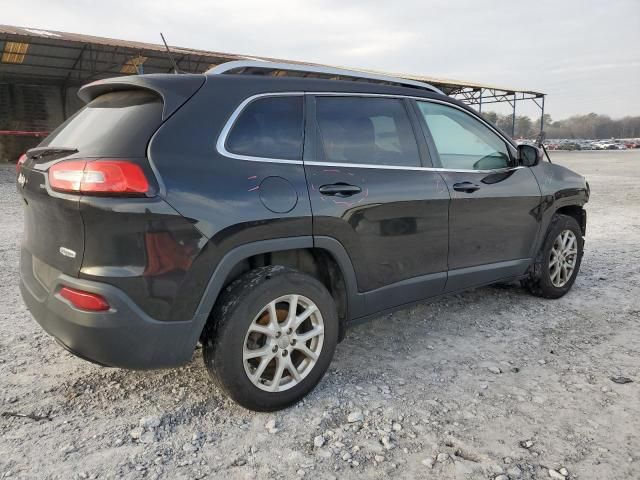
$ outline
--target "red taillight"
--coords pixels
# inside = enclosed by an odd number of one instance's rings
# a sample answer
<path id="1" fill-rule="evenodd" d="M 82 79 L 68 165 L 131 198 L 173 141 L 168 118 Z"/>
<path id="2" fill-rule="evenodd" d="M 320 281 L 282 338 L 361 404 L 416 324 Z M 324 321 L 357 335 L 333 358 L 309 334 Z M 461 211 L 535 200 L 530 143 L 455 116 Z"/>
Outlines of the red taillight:
<path id="1" fill-rule="evenodd" d="M 16 164 L 16 172 L 19 173 L 22 166 L 25 162 L 26 162 L 27 158 L 26 154 L 22 154 L 19 158 Z"/>
<path id="2" fill-rule="evenodd" d="M 93 161 L 77 160 L 71 160 L 58 163 L 49 169 L 49 181 L 51 188 L 57 191 L 76 193 L 112 195 L 127 195 L 140 196 L 146 194 L 149 190 L 149 183 L 141 167 L 135 163 L 124 160 L 97 160 Z"/>
<path id="3" fill-rule="evenodd" d="M 94 311 L 102 311 L 109 310 L 110 307 L 105 298 L 100 295 L 68 287 L 64 287 L 59 291 L 60 295 L 71 303 L 75 307 L 83 310 Z"/>

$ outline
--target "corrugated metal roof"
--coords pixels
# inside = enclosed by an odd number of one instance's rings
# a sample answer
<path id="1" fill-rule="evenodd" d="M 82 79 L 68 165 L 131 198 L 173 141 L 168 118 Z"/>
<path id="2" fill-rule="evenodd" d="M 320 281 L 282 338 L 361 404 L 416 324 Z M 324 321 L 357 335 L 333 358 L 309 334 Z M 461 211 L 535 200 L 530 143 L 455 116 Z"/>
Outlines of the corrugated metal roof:
<path id="1" fill-rule="evenodd" d="M 0 73 L 63 79 L 67 81 L 85 81 L 128 73 L 136 73 L 134 68 L 123 68 L 123 66 L 138 64 L 133 58 L 146 57 L 142 66 L 144 73 L 171 72 L 171 67 L 164 45 L 116 39 L 73 33 L 5 25 L 0 25 L 0 52 L 8 41 L 29 43 L 29 48 L 22 64 L 0 63 Z M 330 66 L 326 65 L 259 56 L 228 53 L 170 46 L 171 51 L 182 70 L 193 72 L 202 72 L 214 65 L 233 60 L 260 60 L 324 66 Z M 472 90 L 486 89 L 511 94 L 519 93 L 535 96 L 543 96 L 541 92 L 502 87 L 474 82 L 469 82 L 421 75 L 392 73 L 346 67 L 335 67 L 365 72 L 392 76 L 429 83 L 451 94 Z"/>

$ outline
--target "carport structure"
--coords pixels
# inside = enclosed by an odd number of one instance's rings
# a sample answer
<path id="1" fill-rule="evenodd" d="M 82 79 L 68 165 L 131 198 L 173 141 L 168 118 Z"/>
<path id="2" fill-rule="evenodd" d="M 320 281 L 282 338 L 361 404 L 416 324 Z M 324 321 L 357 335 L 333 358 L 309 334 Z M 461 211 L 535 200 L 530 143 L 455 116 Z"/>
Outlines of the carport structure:
<path id="1" fill-rule="evenodd" d="M 0 25 L 0 161 L 15 160 L 20 153 L 38 143 L 39 139 L 79 109 L 82 105 L 76 94 L 79 87 L 94 80 L 121 75 L 149 73 L 170 73 L 175 69 L 164 45 L 129 41 L 56 31 Z M 481 111 L 485 105 L 495 103 L 509 103 L 513 112 L 512 135 L 515 131 L 516 105 L 524 101 L 533 102 L 540 108 L 543 120 L 545 93 L 513 89 L 475 83 L 422 76 L 358 70 L 362 72 L 388 75 L 416 81 L 426 82 Z M 319 66 L 323 65 L 265 57 L 259 57 L 170 46 L 170 50 L 178 68 L 182 72 L 201 73 L 222 63 L 239 60 L 257 60 Z M 273 71 L 274 76 L 284 72 Z M 541 119 L 540 129 L 544 126 Z"/>

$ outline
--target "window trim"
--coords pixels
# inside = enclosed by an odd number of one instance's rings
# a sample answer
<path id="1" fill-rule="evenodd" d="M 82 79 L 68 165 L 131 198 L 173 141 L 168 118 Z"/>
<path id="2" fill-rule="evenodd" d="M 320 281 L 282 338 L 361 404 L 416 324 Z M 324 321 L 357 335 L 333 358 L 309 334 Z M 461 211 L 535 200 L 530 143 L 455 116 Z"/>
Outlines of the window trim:
<path id="1" fill-rule="evenodd" d="M 511 156 L 516 147 L 513 142 L 483 118 L 451 102 L 433 98 L 396 94 L 387 94 L 348 92 L 315 92 L 285 91 L 283 92 L 271 92 L 255 94 L 243 100 L 233 112 L 223 127 L 216 143 L 216 151 L 225 157 L 248 161 L 302 165 L 305 164 L 317 166 L 339 166 L 353 168 L 362 168 L 375 169 L 448 172 L 463 173 L 482 173 L 489 174 L 528 168 L 523 166 L 513 166 L 505 168 L 488 170 L 456 169 L 451 169 L 439 167 L 417 167 L 369 164 L 351 164 L 316 161 L 291 160 L 249 156 L 234 154 L 226 150 L 225 146 L 227 137 L 234 123 L 247 105 L 260 98 L 274 96 L 343 96 L 376 97 L 408 99 L 414 101 L 423 101 L 443 104 L 459 110 L 481 122 L 501 138 L 507 146 Z M 435 146 L 428 130 L 421 126 L 427 140 L 431 161 L 433 162 L 434 155 L 431 151 Z M 306 141 L 306 129 L 308 124 L 305 118 L 305 143 Z M 419 122 L 424 122 L 424 119 L 417 118 Z M 414 103 L 414 109 L 418 107 Z"/>
<path id="2" fill-rule="evenodd" d="M 261 162 L 303 165 L 302 157 L 300 160 L 284 159 L 236 154 L 227 150 L 227 141 L 229 134 L 235 125 L 239 117 L 250 104 L 260 99 L 268 97 L 285 97 L 298 96 L 302 97 L 303 108 L 302 125 L 302 145 L 304 148 L 305 119 L 304 92 L 272 92 L 253 95 L 243 100 L 228 119 L 220 134 L 216 143 L 216 148 L 219 153 L 224 156 L 235 159 Z"/>

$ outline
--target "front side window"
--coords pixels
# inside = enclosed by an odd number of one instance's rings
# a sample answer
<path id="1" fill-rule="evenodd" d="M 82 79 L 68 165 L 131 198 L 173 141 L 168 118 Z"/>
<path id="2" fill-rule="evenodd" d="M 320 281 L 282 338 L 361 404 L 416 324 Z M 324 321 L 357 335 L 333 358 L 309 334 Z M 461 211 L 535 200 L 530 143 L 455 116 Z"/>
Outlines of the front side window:
<path id="1" fill-rule="evenodd" d="M 510 165 L 510 158 L 509 151 L 504 141 L 489 128 L 465 112 L 449 106 L 436 103 L 419 101 L 418 106 L 432 135 L 443 168 L 473 170 L 487 170 L 505 168 Z"/>
<path id="2" fill-rule="evenodd" d="M 302 160 L 303 136 L 303 98 L 300 94 L 296 96 L 268 97 L 259 98 L 250 103 L 242 112 L 234 124 L 226 140 L 226 149 L 233 154 L 256 157 L 279 159 Z"/>
<path id="3" fill-rule="evenodd" d="M 334 163 L 345 163 L 402 166 L 420 166 L 418 148 L 412 127 L 403 102 L 398 99 L 366 97 L 325 97 L 319 96 L 316 100 L 316 114 L 325 160 Z"/>

